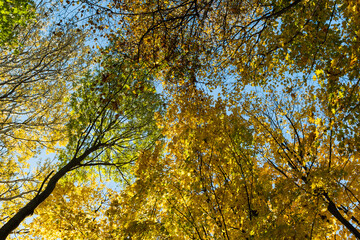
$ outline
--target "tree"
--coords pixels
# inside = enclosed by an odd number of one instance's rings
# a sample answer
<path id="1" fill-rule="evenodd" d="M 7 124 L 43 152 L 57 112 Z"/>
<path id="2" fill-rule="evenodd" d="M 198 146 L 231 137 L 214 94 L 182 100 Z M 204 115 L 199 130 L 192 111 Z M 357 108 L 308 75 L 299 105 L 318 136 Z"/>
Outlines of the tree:
<path id="1" fill-rule="evenodd" d="M 81 71 L 84 66 L 82 53 L 83 35 L 70 30 L 65 31 L 62 35 L 56 35 L 51 32 L 43 32 L 48 26 L 51 15 L 45 13 L 43 9 L 39 7 L 37 15 L 17 27 L 17 33 L 12 40 L 8 39 L 1 47 L 0 74 L 1 81 L 0 100 L 0 119 L 1 127 L 0 136 L 1 158 L 0 189 L 2 212 L 0 217 L 2 222 L 6 222 L 13 213 L 19 209 L 19 205 L 27 198 L 35 194 L 39 183 L 46 173 L 44 169 L 47 164 L 43 162 L 38 172 L 31 172 L 27 170 L 30 159 L 44 149 L 51 152 L 59 145 L 67 141 L 63 133 L 64 127 L 62 123 L 68 117 L 66 99 L 69 95 L 68 85 L 74 75 Z M 7 7 L 11 6 L 11 11 L 16 11 L 11 1 L 6 1 Z M 11 41 L 17 42 L 9 48 Z M 22 1 L 16 1 L 17 5 Z"/>
<path id="2" fill-rule="evenodd" d="M 67 173 L 81 168 L 101 166 L 105 168 L 114 167 L 122 173 L 124 166 L 132 164 L 135 152 L 152 146 L 151 141 L 157 138 L 155 125 L 152 120 L 154 111 L 159 109 L 160 100 L 154 90 L 146 75 L 139 72 L 133 73 L 126 61 L 122 64 L 118 62 L 114 63 L 109 59 L 103 62 L 108 66 L 108 70 L 100 72 L 94 76 L 89 73 L 74 83 L 76 90 L 72 95 L 71 105 L 73 114 L 68 115 L 70 119 L 67 126 L 69 132 L 67 149 L 59 155 L 60 165 L 46 176 L 36 194 L 30 201 L 5 223 L 0 230 L 0 235 L 6 237 L 28 216 L 32 214 L 39 205 L 50 196 L 59 180 L 65 177 Z M 80 172 L 80 176 L 87 177 L 90 171 Z"/>
<path id="3" fill-rule="evenodd" d="M 104 60 L 102 69 L 106 69 L 94 75 L 87 68 L 87 73 L 82 72 L 86 64 L 86 47 L 83 48 L 84 38 L 84 31 L 76 29 L 74 25 L 54 26 L 54 6 L 43 1 L 43 6 L 37 8 L 37 19 L 20 27 L 17 37 L 20 44 L 13 48 L 4 47 L 1 66 L 2 82 L 2 133 L 1 131 L 3 165 L 12 170 L 3 169 L 1 185 L 3 183 L 1 197 L 3 210 L 1 238 L 5 239 L 11 233 L 21 233 L 21 229 L 17 232 L 13 231 L 25 218 L 33 213 L 35 208 L 50 195 L 58 181 L 71 171 L 77 170 L 80 177 L 87 178 L 78 168 L 103 166 L 104 171 L 126 171 L 125 165 L 131 164 L 135 156 L 134 149 L 148 148 L 156 136 L 152 119 L 153 111 L 159 107 L 160 100 L 155 93 L 147 73 L 135 72 L 136 67 L 123 61 Z M 35 173 L 25 171 L 29 160 L 45 149 L 60 154 L 58 163 L 54 164 L 41 163 L 42 167 Z M 63 144 L 67 144 L 67 149 L 62 148 Z M 101 154 L 101 159 L 97 158 Z"/>
<path id="4" fill-rule="evenodd" d="M 43 181 L 44 187 L 23 209 L 28 209 L 16 224 L 8 223 L 12 230 L 35 209 L 40 216 L 30 226 L 30 234 L 51 238 L 40 226 L 53 226 L 58 236 L 64 238 L 70 234 L 78 238 L 161 239 L 290 239 L 337 238 L 360 237 L 359 230 L 358 158 L 359 102 L 359 34 L 358 4 L 351 1 L 244 1 L 113 1 L 103 2 L 88 0 L 60 2 L 60 6 L 73 12 L 81 28 L 95 33 L 110 43 L 100 50 L 104 56 L 115 56 L 105 61 L 96 74 L 89 72 L 76 82 L 70 107 L 75 111 L 66 116 L 69 130 L 67 148 L 61 153 L 57 174 Z M 96 176 L 94 171 L 99 165 L 101 170 L 124 181 L 120 193 L 104 189 L 98 180 L 92 180 L 86 185 L 87 178 Z M 152 109 L 148 103 L 158 99 L 153 86 L 155 79 L 163 83 L 162 93 L 166 99 L 166 113 L 158 109 L 161 104 L 158 100 Z M 87 203 L 77 191 L 82 189 L 99 198 Z M 164 136 L 158 142 L 152 133 L 158 133 L 153 121 L 153 114 Z M 65 209 L 80 217 L 76 220 L 70 215 L 64 215 L 62 219 L 55 218 L 61 209 Z M 73 181 L 64 175 L 76 170 Z M 84 205 L 84 213 L 70 207 Z M 15 219 L 25 210 L 21 210 L 11 219 Z"/>

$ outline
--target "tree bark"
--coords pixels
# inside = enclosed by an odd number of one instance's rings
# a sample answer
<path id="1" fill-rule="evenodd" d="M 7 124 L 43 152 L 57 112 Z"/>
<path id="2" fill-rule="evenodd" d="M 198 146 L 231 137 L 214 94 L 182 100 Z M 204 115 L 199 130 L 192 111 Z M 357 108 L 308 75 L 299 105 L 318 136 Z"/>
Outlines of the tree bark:
<path id="1" fill-rule="evenodd" d="M 326 192 L 324 195 L 325 197 L 328 201 L 328 206 L 327 208 L 330 213 L 346 227 L 357 239 L 360 239 L 360 232 L 347 220 L 343 217 L 337 208 L 335 204 L 330 198 Z"/>

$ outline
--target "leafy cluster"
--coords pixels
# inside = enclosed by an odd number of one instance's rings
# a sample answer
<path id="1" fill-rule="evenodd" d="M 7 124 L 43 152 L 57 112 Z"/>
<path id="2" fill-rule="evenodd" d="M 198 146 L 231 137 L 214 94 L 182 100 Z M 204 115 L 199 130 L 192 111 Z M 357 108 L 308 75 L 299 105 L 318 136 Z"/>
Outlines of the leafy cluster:
<path id="1" fill-rule="evenodd" d="M 19 28 L 26 26 L 30 20 L 34 18 L 35 14 L 34 3 L 30 0 L 2 0 L 0 3 L 0 45 L 2 46 L 6 45 L 12 47 L 17 41 L 16 36 L 19 32 Z"/>

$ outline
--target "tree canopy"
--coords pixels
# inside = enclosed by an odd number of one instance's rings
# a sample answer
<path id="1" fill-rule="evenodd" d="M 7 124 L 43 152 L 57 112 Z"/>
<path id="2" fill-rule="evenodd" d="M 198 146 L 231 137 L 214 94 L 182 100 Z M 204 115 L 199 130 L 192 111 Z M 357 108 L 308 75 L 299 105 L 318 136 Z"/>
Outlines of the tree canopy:
<path id="1" fill-rule="evenodd" d="M 0 214 L 0 239 L 341 239 L 360 238 L 360 194 L 359 189 L 360 143 L 360 3 L 354 1 L 316 0 L 246 0 L 121 1 L 75 0 L 10 1 L 1 1 L 0 38 L 0 107 L 0 203 L 3 210 Z"/>

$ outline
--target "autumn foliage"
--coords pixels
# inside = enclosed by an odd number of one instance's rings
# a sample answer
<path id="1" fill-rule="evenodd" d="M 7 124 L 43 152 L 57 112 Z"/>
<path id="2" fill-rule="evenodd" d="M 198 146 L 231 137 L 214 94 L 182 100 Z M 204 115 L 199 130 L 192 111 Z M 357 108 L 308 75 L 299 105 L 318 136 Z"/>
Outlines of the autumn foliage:
<path id="1" fill-rule="evenodd" d="M 350 239 L 360 239 L 360 187 L 359 183 L 360 161 L 360 4 L 355 1 L 316 0 L 299 1 L 238 0 L 140 1 L 111 0 L 63 1 L 24 1 L 0 1 L 5 17 L 1 20 L 0 97 L 0 202 L 3 210 L 0 214 L 0 239 Z"/>

